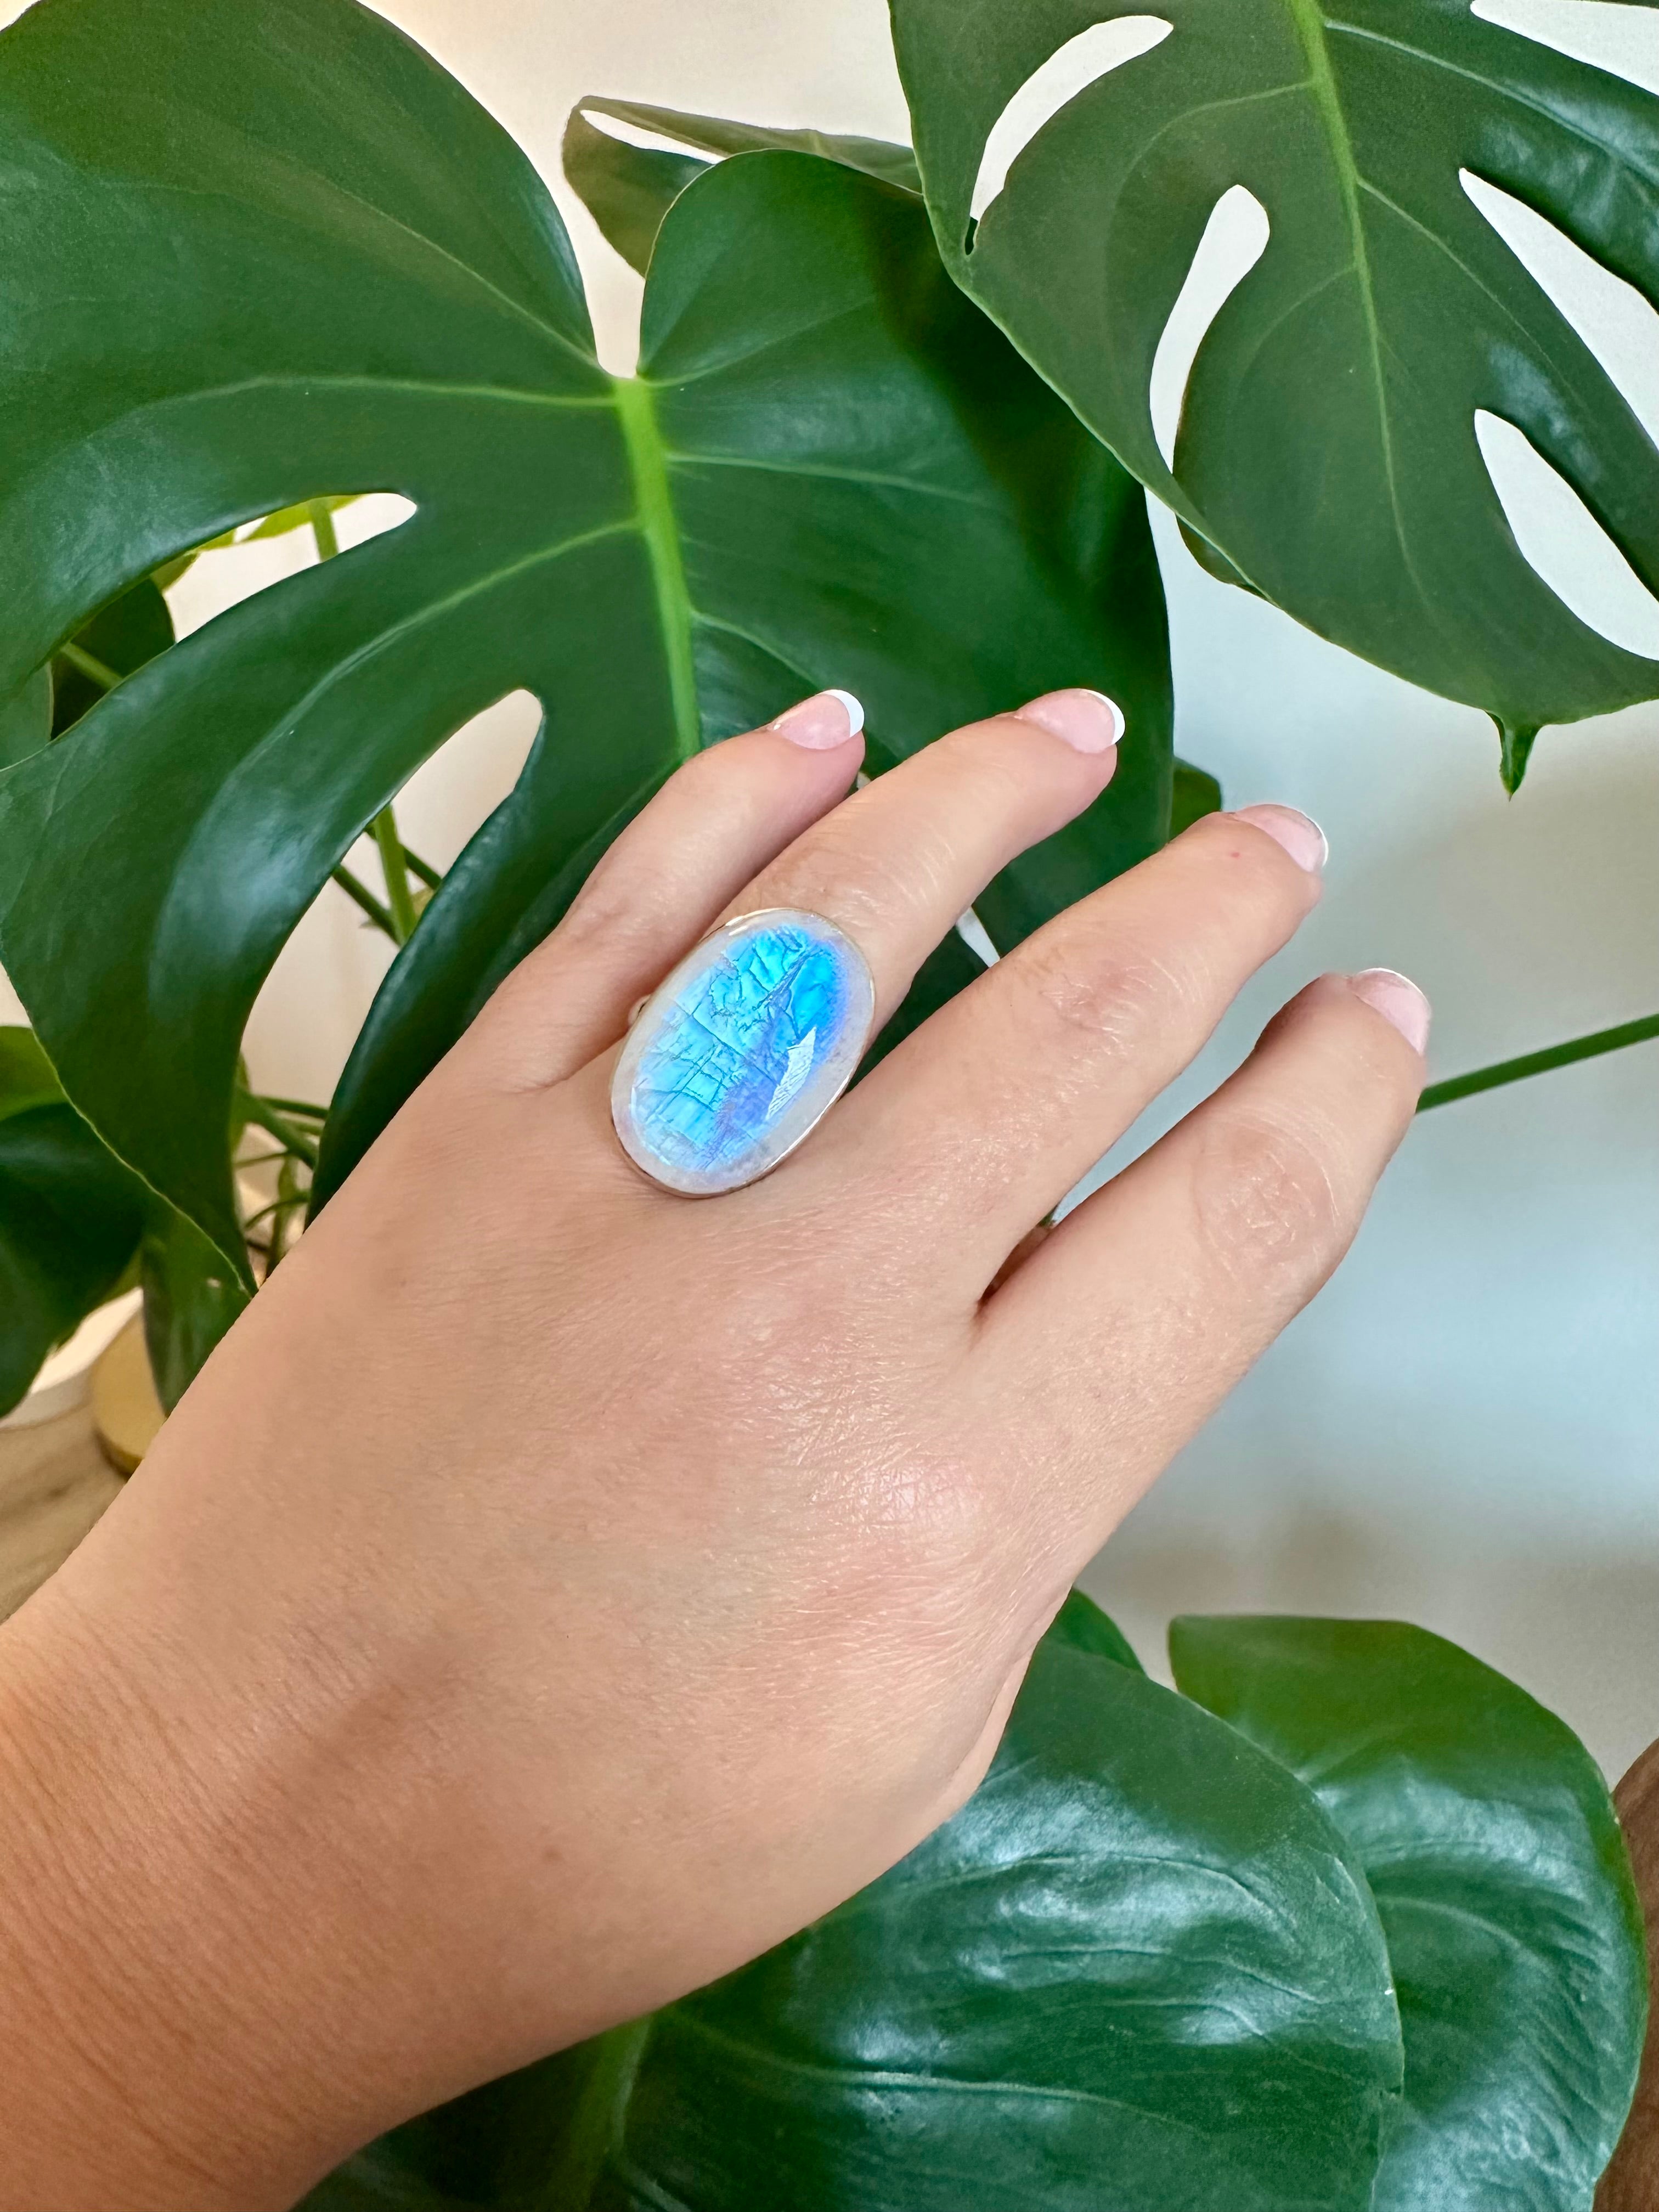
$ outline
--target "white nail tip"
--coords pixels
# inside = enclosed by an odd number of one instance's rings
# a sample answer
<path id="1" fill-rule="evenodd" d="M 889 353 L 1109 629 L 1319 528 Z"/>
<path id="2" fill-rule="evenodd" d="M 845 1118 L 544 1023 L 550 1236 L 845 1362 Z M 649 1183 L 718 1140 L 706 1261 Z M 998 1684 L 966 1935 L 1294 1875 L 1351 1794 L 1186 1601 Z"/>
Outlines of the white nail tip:
<path id="1" fill-rule="evenodd" d="M 1094 697 L 1108 708 L 1114 718 L 1115 727 L 1112 744 L 1120 744 L 1127 730 L 1127 719 L 1119 703 L 1108 695 L 1089 687 L 1084 687 Z"/>
<path id="2" fill-rule="evenodd" d="M 865 725 L 865 710 L 861 702 L 855 695 L 845 690 L 831 687 L 825 695 L 840 701 L 849 718 L 849 736 L 861 733 Z"/>

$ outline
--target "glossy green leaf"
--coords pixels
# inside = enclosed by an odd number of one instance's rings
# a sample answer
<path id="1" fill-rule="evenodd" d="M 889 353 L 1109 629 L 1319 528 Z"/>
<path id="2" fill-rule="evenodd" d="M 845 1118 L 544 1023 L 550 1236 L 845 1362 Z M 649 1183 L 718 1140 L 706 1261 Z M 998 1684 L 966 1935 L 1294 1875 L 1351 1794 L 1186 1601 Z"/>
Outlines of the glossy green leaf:
<path id="1" fill-rule="evenodd" d="M 1303 1777 L 1353 1847 L 1376 1895 L 1393 1963 L 1406 2041 L 1405 2100 L 1378 2178 L 1376 2212 L 1586 2212 L 1628 2110 L 1644 2031 L 1646 1985 L 1640 1911 L 1613 1808 L 1599 1769 L 1569 1729 L 1517 1686 L 1448 1642 L 1420 1629 L 1395 1623 L 1243 1618 L 1178 1620 L 1170 1632 L 1178 1685 Z"/>
<path id="2" fill-rule="evenodd" d="M 1111 1618 L 1081 1589 L 1072 1590 L 1048 1632 L 1048 1640 L 1082 1650 L 1143 1673 L 1144 1669 L 1132 1646 Z"/>
<path id="3" fill-rule="evenodd" d="M 1174 764 L 1170 836 L 1174 836 L 1208 814 L 1219 811 L 1224 804 L 1221 786 L 1214 775 L 1178 758 Z"/>
<path id="4" fill-rule="evenodd" d="M 1154 48 L 1098 76 L 1037 131 L 974 224 L 975 191 L 987 143 L 1010 101 L 1060 48 L 1125 9 L 1072 0 L 891 0 L 897 47 L 930 206 L 951 270 L 1121 458 L 1261 592 L 1322 635 L 1437 691 L 1485 707 L 1511 732 L 1510 762 L 1539 725 L 1606 710 L 1659 692 L 1659 663 L 1607 642 L 1567 609 L 1520 554 L 1476 444 L 1477 410 L 1511 424 L 1573 485 L 1649 590 L 1659 589 L 1659 457 L 1632 407 L 1476 204 L 1483 184 L 1534 210 L 1650 301 L 1659 300 L 1659 103 L 1650 93 L 1478 16 L 1455 0 L 1158 0 L 1149 15 L 1173 28 Z M 1235 185 L 1255 195 L 1272 225 L 1267 250 L 1219 311 L 1194 360 L 1170 470 L 1155 437 L 1148 393 L 1156 350 L 1212 210 Z"/>
<path id="5" fill-rule="evenodd" d="M 980 909 L 1003 942 L 1158 844 L 1167 824 L 1169 693 L 1162 600 L 1139 492 L 945 277 L 915 198 L 831 160 L 757 152 L 714 167 L 677 201 L 659 241 L 644 309 L 643 380 L 615 381 L 596 365 L 568 245 L 529 163 L 459 87 L 380 17 L 346 1 L 56 0 L 0 33 L 0 696 L 133 577 L 232 525 L 313 497 L 391 489 L 418 508 L 401 527 L 250 599 L 131 678 L 57 745 L 0 781 L 0 953 L 71 1094 L 115 1148 L 240 1266 L 222 1139 L 242 1025 L 270 963 L 355 836 L 422 760 L 469 715 L 519 686 L 543 699 L 549 729 L 514 803 L 558 828 L 549 863 L 581 847 L 673 761 L 830 682 L 858 691 L 885 758 L 1055 683 L 1097 684 L 1123 701 L 1135 734 L 1113 788 L 1088 816 L 1007 873 Z M 474 870 L 452 896 L 483 895 Z"/>
<path id="6" fill-rule="evenodd" d="M 66 1101 L 44 1051 L 27 1028 L 0 1027 L 0 1413 L 25 1396 L 44 1358 L 95 1307 L 113 1294 L 138 1244 L 145 1194 L 137 1182 L 112 1155 Z"/>
<path id="7" fill-rule="evenodd" d="M 447 874 L 379 991 L 335 1091 L 312 1184 L 311 1212 L 319 1211 L 412 1091 L 459 1038 L 499 983 L 556 926 L 610 844 L 659 786 L 667 763 L 590 835 L 579 791 L 571 792 L 544 722 L 515 791 L 496 808 Z"/>
<path id="8" fill-rule="evenodd" d="M 771 128 L 629 101 L 590 95 L 575 104 L 568 122 L 562 151 L 566 176 L 611 243 L 641 276 L 647 272 L 654 240 L 669 205 L 710 161 L 734 155 L 766 150 L 797 151 L 828 159 L 920 197 L 921 181 L 910 149 L 884 141 L 803 129 Z M 689 149 L 683 155 L 635 146 L 607 134 L 586 118 L 599 114 L 672 140 Z"/>
<path id="9" fill-rule="evenodd" d="M 153 580 L 146 576 L 84 623 L 52 665 L 53 702 L 52 735 L 58 738 L 100 702 L 112 687 L 105 677 L 126 678 L 174 643 L 174 633 L 167 601 Z"/>
<path id="10" fill-rule="evenodd" d="M 1400 2081 L 1399 2028 L 1375 1906 L 1344 1844 L 1301 1784 L 1200 1709 L 1058 1632 L 1040 1645 L 991 1773 L 964 1811 L 873 1887 L 751 1966 L 640 2024 L 391 2137 L 317 2194 L 310 2212 L 386 2204 L 485 2204 L 561 2212 L 1359 2212 L 1369 2205 L 1381 2130 Z"/>
<path id="11" fill-rule="evenodd" d="M 580 102 L 568 117 L 561 148 L 566 179 L 586 204 L 605 238 L 638 274 L 645 275 L 660 224 L 673 200 L 709 166 L 706 157 L 635 147 L 617 140 L 586 120 L 583 106 L 605 104 Z"/>
<path id="12" fill-rule="evenodd" d="M 25 679 L 0 706 L 0 771 L 43 748 L 51 739 L 53 703 L 51 668 L 44 666 Z"/>
<path id="13" fill-rule="evenodd" d="M 249 1301 L 247 1292 L 222 1255 L 198 1229 L 165 1201 L 150 1197 L 139 1255 L 146 1343 L 157 1395 L 165 1410 L 171 1411 L 214 1348 Z"/>

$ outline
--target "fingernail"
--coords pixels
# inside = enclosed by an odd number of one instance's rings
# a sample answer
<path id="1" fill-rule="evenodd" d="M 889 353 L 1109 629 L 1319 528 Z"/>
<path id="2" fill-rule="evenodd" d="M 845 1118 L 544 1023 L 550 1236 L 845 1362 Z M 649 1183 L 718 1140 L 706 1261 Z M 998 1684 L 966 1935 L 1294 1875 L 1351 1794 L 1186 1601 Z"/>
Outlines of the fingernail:
<path id="1" fill-rule="evenodd" d="M 808 750 L 830 750 L 863 731 L 864 708 L 856 696 L 845 690 L 831 689 L 818 693 L 794 705 L 766 726 L 798 745 Z"/>
<path id="2" fill-rule="evenodd" d="M 1127 726 L 1125 715 L 1114 700 L 1097 690 L 1078 687 L 1060 690 L 1039 696 L 1017 709 L 1014 718 L 1027 720 L 1060 738 L 1083 754 L 1099 754 L 1119 744 Z"/>
<path id="3" fill-rule="evenodd" d="M 1386 968 L 1375 968 L 1357 973 L 1347 979 L 1350 991 L 1389 1021 L 1419 1055 L 1425 1051 L 1431 1023 L 1431 1006 L 1423 991 L 1405 975 Z"/>
<path id="4" fill-rule="evenodd" d="M 1323 871 L 1328 854 L 1328 843 L 1322 829 L 1310 817 L 1293 808 L 1276 804 L 1261 804 L 1237 810 L 1235 818 L 1250 823 L 1276 842 L 1303 870 L 1317 875 Z"/>

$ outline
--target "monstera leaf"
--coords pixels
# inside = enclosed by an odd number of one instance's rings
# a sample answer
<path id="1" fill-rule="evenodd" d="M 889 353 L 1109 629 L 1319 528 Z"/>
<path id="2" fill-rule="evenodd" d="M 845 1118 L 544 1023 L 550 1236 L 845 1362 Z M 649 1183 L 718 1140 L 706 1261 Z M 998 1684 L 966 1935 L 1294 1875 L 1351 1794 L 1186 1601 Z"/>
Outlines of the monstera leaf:
<path id="1" fill-rule="evenodd" d="M 562 150 L 567 179 L 580 196 L 606 239 L 641 276 L 646 274 L 662 218 L 680 191 L 714 159 L 741 152 L 792 149 L 832 160 L 920 197 L 921 179 L 910 149 L 885 142 L 798 129 L 775 129 L 592 95 L 577 103 L 568 122 Z M 637 147 L 603 131 L 587 118 L 597 113 L 676 141 L 685 153 Z"/>
<path id="2" fill-rule="evenodd" d="M 52 685 L 50 669 L 43 667 L 24 680 L 9 699 L 0 703 L 0 771 L 45 746 L 51 739 L 53 709 Z"/>
<path id="3" fill-rule="evenodd" d="M 71 727 L 118 682 L 172 646 L 175 639 L 170 612 L 163 593 L 152 579 L 144 578 L 98 613 L 71 639 L 53 663 L 52 736 L 57 738 Z"/>
<path id="4" fill-rule="evenodd" d="M 1176 835 L 1208 814 L 1220 810 L 1224 803 L 1220 783 L 1212 774 L 1178 758 L 1174 764 L 1171 819 L 1171 836 Z"/>
<path id="5" fill-rule="evenodd" d="M 951 270 L 1122 459 L 1244 579 L 1318 632 L 1438 692 L 1486 708 L 1505 728 L 1512 781 L 1536 727 L 1659 694 L 1659 664 L 1608 642 L 1571 613 L 1522 556 L 1480 458 L 1477 410 L 1510 424 L 1573 484 L 1647 587 L 1659 590 L 1659 457 L 1625 397 L 1478 207 L 1483 185 L 1523 202 L 1651 301 L 1659 300 L 1659 104 L 1649 94 L 1474 15 L 1468 0 L 1352 0 L 1339 13 L 1319 0 L 1154 0 L 1146 12 L 1080 0 L 892 0 L 897 46 L 929 204 Z M 1159 340 L 1217 200 L 1237 185 L 1255 196 L 1272 227 L 1266 251 L 1216 316 L 1193 366 L 1170 466 L 1154 434 L 1148 391 Z M 1064 63 L 1103 70 L 1019 150 L 994 198 L 981 159 L 1008 103 L 1077 39 Z M 1130 61 L 1095 27 L 1118 20 L 1160 41 Z"/>
<path id="6" fill-rule="evenodd" d="M 68 1103 L 38 1041 L 25 1028 L 0 1027 L 0 1414 L 22 1399 L 45 1358 L 93 1309 L 112 1294 L 132 1259 L 139 1241 L 147 1194 Z"/>
<path id="7" fill-rule="evenodd" d="M 637 380 L 600 369 L 562 226 L 530 165 L 464 91 L 380 17 L 349 1 L 53 0 L 0 35 L 0 698 L 9 697 L 93 610 L 185 549 L 302 500 L 392 489 L 417 510 L 402 526 L 251 599 L 122 682 L 66 737 L 0 779 L 0 954 L 76 1103 L 240 1272 L 246 1267 L 222 1141 L 244 1021 L 270 963 L 349 843 L 422 760 L 475 711 L 520 686 L 543 701 L 545 726 L 518 787 L 422 917 L 376 1033 L 408 1078 L 554 878 L 677 760 L 830 683 L 865 698 L 878 768 L 951 725 L 1060 683 L 1097 684 L 1124 702 L 1133 733 L 1116 784 L 1089 816 L 1006 874 L 981 911 L 1010 938 L 1160 842 L 1170 805 L 1169 684 L 1162 603 L 1139 492 L 945 278 L 915 196 L 830 160 L 790 150 L 746 154 L 712 168 L 678 199 L 654 247 Z M 416 975 L 447 995 L 435 1024 L 404 983 Z M 404 1014 L 427 1040 L 399 1045 Z"/>
<path id="8" fill-rule="evenodd" d="M 1344 1845 L 1302 1784 L 1200 1709 L 1146 1679 L 1105 1618 L 1078 1599 L 1038 1649 L 991 1774 L 961 1814 L 874 1886 L 750 1967 L 643 2021 L 428 2117 L 364 2153 L 308 2199 L 307 2212 L 367 2212 L 371 2206 L 510 2206 L 517 2212 L 1363 2212 L 1400 2074 L 1399 2028 L 1375 1906 Z M 1114 1656 L 1079 1644 L 1102 1637 Z"/>
<path id="9" fill-rule="evenodd" d="M 1071 1591 L 1046 1634 L 1048 1643 L 1071 1645 L 1143 1673 L 1139 1658 L 1127 1638 L 1109 1615 L 1081 1590 Z"/>
<path id="10" fill-rule="evenodd" d="M 1566 1727 L 1513 1684 L 1440 1638 L 1401 1624 L 1249 1618 L 1177 1620 L 1170 1644 L 1177 1683 L 1306 1779 L 1359 1857 L 1377 1900 L 1392 1960 L 1406 2041 L 1405 2100 L 1378 2177 L 1375 2212 L 1586 2212 L 1630 2106 L 1643 2039 L 1647 1995 L 1639 1908 L 1612 1802 L 1596 1765 Z"/>

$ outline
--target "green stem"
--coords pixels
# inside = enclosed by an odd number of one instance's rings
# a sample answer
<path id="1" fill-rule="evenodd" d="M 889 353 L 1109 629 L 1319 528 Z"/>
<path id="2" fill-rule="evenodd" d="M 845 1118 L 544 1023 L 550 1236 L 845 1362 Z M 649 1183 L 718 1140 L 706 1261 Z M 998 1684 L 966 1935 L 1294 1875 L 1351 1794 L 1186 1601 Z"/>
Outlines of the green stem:
<path id="1" fill-rule="evenodd" d="M 295 1170 L 294 1159 L 285 1159 L 278 1175 L 276 1201 L 270 1210 L 271 1223 L 266 1267 L 266 1280 L 283 1257 L 290 1223 L 304 1202 Z"/>
<path id="2" fill-rule="evenodd" d="M 308 517 L 319 558 L 324 561 L 335 557 L 340 550 L 331 510 L 324 501 L 307 501 Z"/>
<path id="3" fill-rule="evenodd" d="M 335 879 L 400 946 L 413 932 L 417 917 L 410 885 L 406 859 L 392 805 L 388 804 L 375 816 L 370 827 L 380 853 L 388 898 L 384 906 L 343 868 L 335 872 Z M 308 518 L 320 562 L 337 557 L 340 550 L 332 514 L 324 500 L 307 501 Z"/>
<path id="4" fill-rule="evenodd" d="M 407 942 L 418 920 L 410 882 L 406 857 L 392 805 L 387 804 L 374 817 L 371 828 L 380 854 L 386 887 L 393 937 L 398 945 Z"/>
<path id="5" fill-rule="evenodd" d="M 285 1150 L 314 1170 L 318 1159 L 315 1141 L 300 1130 L 263 1097 L 250 1093 L 244 1097 L 246 1119 L 276 1139 Z"/>
<path id="6" fill-rule="evenodd" d="M 409 867 L 429 889 L 436 890 L 443 879 L 441 872 L 404 844 L 404 855 Z"/>
<path id="7" fill-rule="evenodd" d="M 1419 1097 L 1419 1112 L 1634 1044 L 1659 1038 L 1659 1014 L 1655 1014 L 1427 1086 Z"/>
<path id="8" fill-rule="evenodd" d="M 350 870 L 340 864 L 332 872 L 332 880 L 354 900 L 370 920 L 396 943 L 401 943 L 391 910 L 369 890 Z"/>
<path id="9" fill-rule="evenodd" d="M 330 1108 L 315 1103 L 269 1094 L 258 1094 L 266 1103 L 286 1115 L 322 1122 L 327 1119 Z"/>
<path id="10" fill-rule="evenodd" d="M 634 483 L 639 523 L 647 550 L 667 663 L 678 757 L 688 761 L 701 749 L 702 738 L 692 645 L 690 606 L 679 537 L 669 484 L 665 453 L 650 384 L 640 377 L 614 379 L 616 398 Z"/>
<path id="11" fill-rule="evenodd" d="M 120 673 L 72 641 L 63 643 L 58 649 L 59 655 L 82 673 L 106 690 L 112 690 L 123 680 Z"/>

